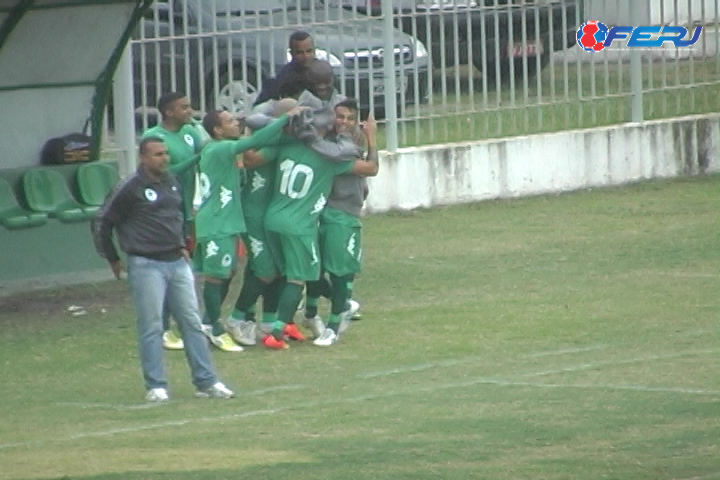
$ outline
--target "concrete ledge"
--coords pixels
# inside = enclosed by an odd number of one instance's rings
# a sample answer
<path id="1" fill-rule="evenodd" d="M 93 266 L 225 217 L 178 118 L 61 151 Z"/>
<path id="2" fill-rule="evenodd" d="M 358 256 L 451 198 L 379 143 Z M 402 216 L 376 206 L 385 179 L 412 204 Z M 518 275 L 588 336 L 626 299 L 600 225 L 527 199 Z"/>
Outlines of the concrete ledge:
<path id="1" fill-rule="evenodd" d="M 365 208 L 368 213 L 398 209 L 402 210 L 502 198 L 568 191 L 592 187 L 619 185 L 642 180 L 720 172 L 720 114 L 711 114 L 548 134 L 402 149 L 394 154 L 382 154 L 380 175 L 370 180 L 370 196 Z"/>

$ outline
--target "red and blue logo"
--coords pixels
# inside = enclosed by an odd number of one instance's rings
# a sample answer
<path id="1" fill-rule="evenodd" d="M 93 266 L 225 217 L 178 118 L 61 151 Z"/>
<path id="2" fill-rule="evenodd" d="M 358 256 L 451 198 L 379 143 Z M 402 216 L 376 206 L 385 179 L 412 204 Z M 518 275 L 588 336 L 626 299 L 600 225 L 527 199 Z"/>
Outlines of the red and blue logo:
<path id="1" fill-rule="evenodd" d="M 672 42 L 675 47 L 688 47 L 694 45 L 699 39 L 703 27 L 696 26 L 691 37 L 686 27 L 666 25 L 662 26 L 640 26 L 636 27 L 626 26 L 614 26 L 610 28 L 598 21 L 588 21 L 579 27 L 576 34 L 578 45 L 586 51 L 593 52 L 601 51 L 611 46 L 614 40 L 627 39 L 627 48 L 657 48 L 662 47 L 664 42 Z"/>
<path id="2" fill-rule="evenodd" d="M 605 47 L 604 41 L 605 42 L 609 30 L 607 26 L 598 21 L 588 21 L 580 26 L 576 35 L 578 45 L 586 51 L 602 51 Z"/>

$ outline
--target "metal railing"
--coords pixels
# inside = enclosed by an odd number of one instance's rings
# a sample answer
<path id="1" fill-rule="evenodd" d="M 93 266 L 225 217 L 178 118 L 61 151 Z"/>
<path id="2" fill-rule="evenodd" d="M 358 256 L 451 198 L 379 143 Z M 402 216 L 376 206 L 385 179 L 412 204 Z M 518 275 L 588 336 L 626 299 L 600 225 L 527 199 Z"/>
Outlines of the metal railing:
<path id="1" fill-rule="evenodd" d="M 301 28 L 314 36 L 318 57 L 325 58 L 335 67 L 340 92 L 359 98 L 362 107 L 383 117 L 386 148 L 538 133 L 700 113 L 720 111 L 720 61 L 719 0 L 554 0 L 381 0 L 174 0 L 156 3 L 141 24 L 132 45 L 134 107 L 146 113 L 139 116 L 138 130 L 152 122 L 150 112 L 160 94 L 174 89 L 187 92 L 199 112 L 218 107 L 247 113 L 260 89 L 290 57 L 287 48 L 288 33 Z M 697 44 L 679 49 L 666 42 L 661 48 L 635 49 L 618 40 L 602 52 L 587 52 L 578 46 L 576 35 L 579 27 L 588 20 L 598 20 L 608 25 L 679 25 L 704 27 Z"/>

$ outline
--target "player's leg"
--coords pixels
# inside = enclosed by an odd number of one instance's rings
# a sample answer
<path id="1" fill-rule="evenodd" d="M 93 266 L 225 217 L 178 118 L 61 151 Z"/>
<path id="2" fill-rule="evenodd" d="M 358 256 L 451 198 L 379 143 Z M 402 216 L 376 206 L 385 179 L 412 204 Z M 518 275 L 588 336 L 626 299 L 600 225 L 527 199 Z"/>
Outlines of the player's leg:
<path id="1" fill-rule="evenodd" d="M 303 288 L 306 281 L 318 280 L 320 272 L 320 261 L 317 246 L 317 240 L 315 236 L 301 236 L 279 235 L 280 244 L 284 266 L 286 281 L 280 293 L 278 304 L 278 319 L 270 337 L 280 342 L 285 334 L 290 334 L 297 339 L 304 338 L 292 321 L 302 296 Z"/>
<path id="2" fill-rule="evenodd" d="M 205 309 L 202 330 L 214 345 L 224 351 L 234 352 L 243 351 L 241 347 L 228 335 L 220 321 L 221 310 L 224 299 L 227 294 L 232 276 L 237 264 L 237 237 L 227 237 L 198 243 L 196 250 L 195 264 L 198 273 L 204 276 L 203 295 L 203 301 Z"/>
<path id="3" fill-rule="evenodd" d="M 329 272 L 331 289 L 331 312 L 328 319 L 326 332 L 313 343 L 319 346 L 329 346 L 336 342 L 340 334 L 346 330 L 352 314 L 349 304 L 351 287 L 355 273 L 360 272 L 360 262 L 362 247 L 361 242 L 360 227 L 351 226 L 345 223 L 328 223 L 325 227 L 325 239 L 323 253 L 323 266 Z"/>
<path id="4" fill-rule="evenodd" d="M 268 288 L 278 276 L 274 261 L 267 243 L 264 227 L 260 225 L 254 225 L 245 237 L 245 244 L 249 246 L 248 251 L 248 261 L 246 267 L 241 290 L 232 313 L 228 321 L 228 330 L 236 341 L 244 345 L 256 345 L 256 330 L 254 309 L 259 296 L 265 295 Z"/>

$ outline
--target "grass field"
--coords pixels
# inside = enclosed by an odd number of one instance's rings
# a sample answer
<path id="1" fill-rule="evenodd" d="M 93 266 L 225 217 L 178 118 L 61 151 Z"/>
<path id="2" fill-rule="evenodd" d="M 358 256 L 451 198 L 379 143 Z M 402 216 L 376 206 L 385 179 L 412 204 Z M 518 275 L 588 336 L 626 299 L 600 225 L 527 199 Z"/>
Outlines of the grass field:
<path id="1" fill-rule="evenodd" d="M 231 401 L 194 399 L 181 352 L 168 352 L 172 401 L 164 405 L 145 404 L 136 353 L 133 314 L 121 283 L 115 282 L 0 299 L 2 388 L 0 392 L 0 479 L 138 480 L 143 479 L 377 479 L 720 480 L 720 176 L 685 180 L 654 182 L 627 187 L 374 216 L 365 220 L 365 271 L 356 288 L 364 315 L 334 348 L 323 349 L 300 343 L 283 352 L 270 352 L 257 347 L 240 354 L 213 353 L 223 380 L 241 394 Z M 65 311 L 70 304 L 84 305 L 90 314 L 74 318 Z"/>

